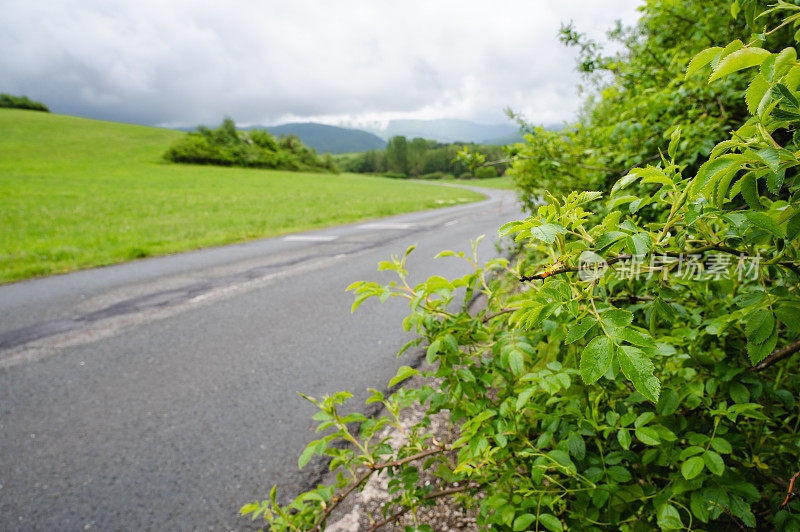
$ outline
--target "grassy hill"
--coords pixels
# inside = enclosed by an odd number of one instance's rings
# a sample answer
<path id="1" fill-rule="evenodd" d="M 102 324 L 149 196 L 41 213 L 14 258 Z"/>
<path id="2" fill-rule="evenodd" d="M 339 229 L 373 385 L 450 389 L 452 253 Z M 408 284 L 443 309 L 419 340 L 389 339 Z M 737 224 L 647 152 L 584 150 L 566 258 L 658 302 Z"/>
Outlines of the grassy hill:
<path id="1" fill-rule="evenodd" d="M 161 158 L 168 145 L 184 133 L 172 130 L 84 119 L 68 116 L 0 108 L 0 282 L 4 282 L 198 248 L 434 207 L 447 203 L 478 200 L 480 196 L 467 191 L 353 174 L 331 175 L 252 169 L 170 164 Z"/>

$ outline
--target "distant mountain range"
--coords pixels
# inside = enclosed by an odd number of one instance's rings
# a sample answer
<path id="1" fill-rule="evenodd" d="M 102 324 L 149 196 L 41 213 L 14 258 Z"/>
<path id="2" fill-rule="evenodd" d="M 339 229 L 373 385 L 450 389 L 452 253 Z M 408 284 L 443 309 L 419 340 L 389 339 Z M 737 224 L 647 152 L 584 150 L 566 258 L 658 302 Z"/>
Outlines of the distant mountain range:
<path id="1" fill-rule="evenodd" d="M 384 149 L 387 144 L 384 140 L 372 133 L 366 131 L 339 127 L 316 123 L 289 123 L 276 126 L 266 126 L 265 129 L 277 136 L 293 134 L 297 136 L 303 144 L 315 149 L 319 153 L 328 152 L 334 154 Z"/>
<path id="2" fill-rule="evenodd" d="M 388 139 L 394 136 L 404 136 L 408 138 L 420 137 L 446 143 L 461 142 L 485 143 L 489 140 L 510 137 L 518 134 L 518 127 L 510 124 L 499 124 L 491 125 L 456 119 L 416 120 L 390 120 L 384 129 L 370 128 L 368 130 L 384 139 Z"/>
<path id="3" fill-rule="evenodd" d="M 508 124 L 499 124 L 491 125 L 456 119 L 438 119 L 434 120 L 393 120 L 388 122 L 385 127 L 364 127 L 360 129 L 334 126 L 311 122 L 305 123 L 290 123 L 273 126 L 251 126 L 242 129 L 265 129 L 277 136 L 294 134 L 306 145 L 315 149 L 319 153 L 330 153 L 335 154 L 384 149 L 389 138 L 396 136 L 404 136 L 410 139 L 420 137 L 445 143 L 467 142 L 490 145 L 500 145 L 511 144 L 524 141 L 516 125 Z M 177 128 L 186 131 L 192 131 L 196 128 Z M 548 126 L 548 129 L 559 129 L 559 126 Z"/>

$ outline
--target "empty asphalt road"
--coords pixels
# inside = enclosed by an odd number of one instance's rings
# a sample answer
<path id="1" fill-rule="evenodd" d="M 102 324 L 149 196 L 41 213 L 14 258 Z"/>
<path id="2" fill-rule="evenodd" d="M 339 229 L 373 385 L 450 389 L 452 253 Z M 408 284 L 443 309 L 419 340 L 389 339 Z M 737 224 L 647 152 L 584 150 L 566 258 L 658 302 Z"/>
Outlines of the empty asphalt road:
<path id="1" fill-rule="evenodd" d="M 440 249 L 469 249 L 469 240 L 486 233 L 481 249 L 483 259 L 494 257 L 497 228 L 505 222 L 521 216 L 510 191 L 484 190 L 487 201 L 210 249 L 0 286 L 0 530 L 241 530 L 254 526 L 236 515 L 242 504 L 265 498 L 274 483 L 282 495 L 294 495 L 316 479 L 317 471 L 297 471 L 297 455 L 313 437 L 313 407 L 297 395 L 298 390 L 316 397 L 339 390 L 352 390 L 355 404 L 362 405 L 369 387 L 384 388 L 399 366 L 410 362 L 394 355 L 409 338 L 400 325 L 408 307 L 399 301 L 369 302 L 351 315 L 352 296 L 343 289 L 355 280 L 389 280 L 391 275 L 375 271 L 378 262 L 416 242 L 418 247 L 408 263 L 415 283 L 430 275 L 459 276 L 469 269 L 456 258 L 432 259 Z"/>

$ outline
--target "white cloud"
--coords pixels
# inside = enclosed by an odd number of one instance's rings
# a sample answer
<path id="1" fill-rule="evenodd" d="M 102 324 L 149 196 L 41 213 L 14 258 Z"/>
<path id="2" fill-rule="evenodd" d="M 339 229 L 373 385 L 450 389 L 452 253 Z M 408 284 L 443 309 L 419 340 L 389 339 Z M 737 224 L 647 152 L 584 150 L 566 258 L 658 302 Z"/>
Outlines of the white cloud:
<path id="1" fill-rule="evenodd" d="M 628 24 L 636 21 L 637 0 L 531 0 L 483 2 L 295 1 L 168 2 L 91 0 L 41 3 L 7 0 L 0 23 L 0 90 L 40 99 L 57 112 L 140 123 L 214 124 L 227 114 L 242 123 L 274 123 L 290 119 L 353 123 L 398 118 L 459 118 L 494 123 L 503 121 L 502 108 L 511 107 L 536 122 L 551 123 L 571 118 L 577 107 L 574 50 L 564 48 L 556 39 L 560 23 L 574 20 L 579 30 L 599 39 L 618 17 Z"/>

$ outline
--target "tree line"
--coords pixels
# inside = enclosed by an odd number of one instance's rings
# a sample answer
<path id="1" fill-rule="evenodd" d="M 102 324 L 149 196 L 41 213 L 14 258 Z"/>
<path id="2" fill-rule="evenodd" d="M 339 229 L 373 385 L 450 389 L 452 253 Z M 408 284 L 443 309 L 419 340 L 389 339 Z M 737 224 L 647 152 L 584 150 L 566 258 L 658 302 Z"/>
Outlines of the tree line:
<path id="1" fill-rule="evenodd" d="M 338 157 L 341 169 L 348 172 L 381 174 L 396 177 L 435 178 L 452 177 L 464 179 L 494 177 L 504 174 L 507 166 L 504 162 L 471 169 L 469 164 L 459 157 L 459 152 L 465 149 L 480 152 L 486 155 L 487 161 L 494 162 L 504 160 L 504 153 L 502 147 L 469 143 L 443 143 L 418 137 L 409 140 L 404 136 L 395 136 L 388 140 L 385 150 L 372 150 L 356 154 L 349 154 Z"/>

